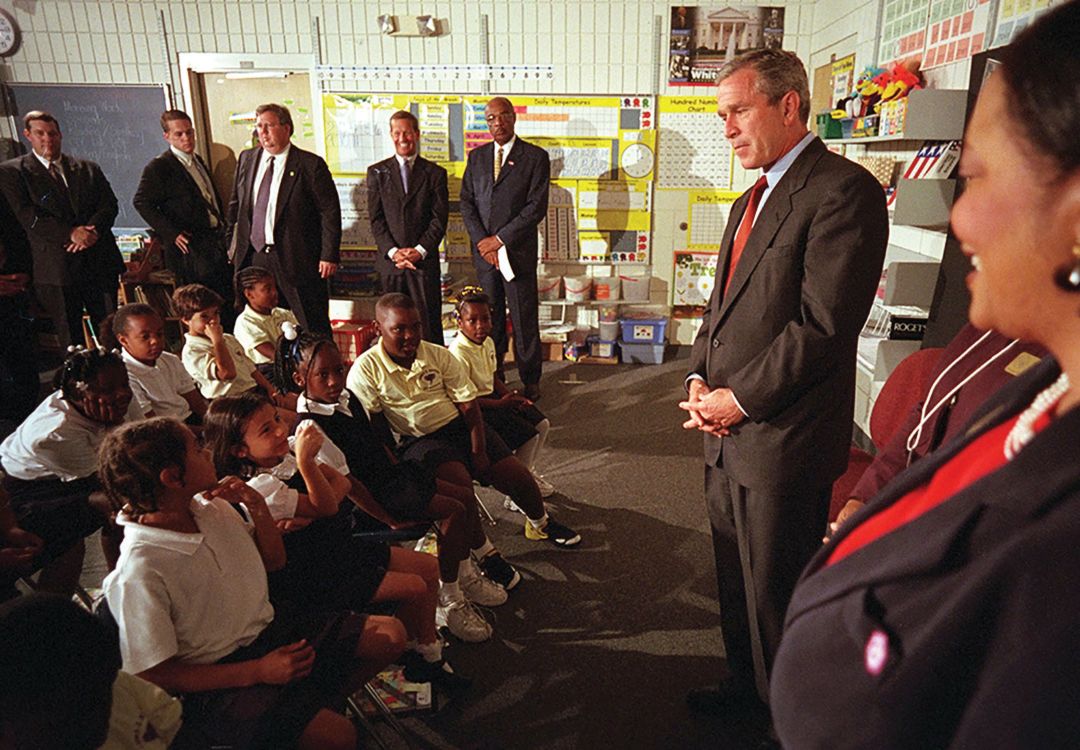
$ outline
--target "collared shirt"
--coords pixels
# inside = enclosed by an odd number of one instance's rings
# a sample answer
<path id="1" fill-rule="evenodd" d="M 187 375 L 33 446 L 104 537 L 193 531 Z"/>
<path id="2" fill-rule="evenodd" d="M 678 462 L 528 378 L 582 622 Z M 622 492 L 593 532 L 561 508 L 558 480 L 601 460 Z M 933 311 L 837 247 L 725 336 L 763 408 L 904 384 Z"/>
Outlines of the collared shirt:
<path id="1" fill-rule="evenodd" d="M 213 208 L 208 213 L 211 227 L 217 227 L 218 219 L 215 212 L 221 210 L 210 182 L 210 178 L 194 154 L 188 154 L 170 145 L 170 150 L 193 178 L 207 204 Z"/>
<path id="2" fill-rule="evenodd" d="M 409 162 L 410 182 L 412 178 L 411 175 L 417 159 L 417 154 L 407 158 L 395 153 L 394 158 L 397 160 L 399 171 L 403 162 Z M 427 257 L 428 251 L 422 245 L 416 244 L 415 248 L 420 255 L 422 259 Z M 392 260 L 399 248 L 396 246 L 389 249 L 387 256 Z"/>
<path id="3" fill-rule="evenodd" d="M 270 363 L 274 361 L 273 357 L 267 357 L 255 348 L 264 343 L 269 343 L 276 347 L 279 338 L 282 334 L 281 326 L 285 321 L 297 325 L 297 319 L 292 311 L 278 307 L 273 308 L 269 314 L 259 313 L 247 305 L 238 317 L 234 325 L 234 336 L 243 346 L 247 355 L 256 364 Z"/>
<path id="4" fill-rule="evenodd" d="M 461 362 L 481 397 L 494 392 L 494 378 L 497 367 L 495 346 L 492 337 L 488 337 L 480 344 L 475 343 L 459 331 L 449 346 L 451 353 Z"/>
<path id="5" fill-rule="evenodd" d="M 286 162 L 291 149 L 291 143 L 280 153 L 275 155 L 269 154 L 264 148 L 260 152 L 260 160 L 257 168 L 253 186 L 252 201 L 253 207 L 257 198 L 262 179 L 267 169 L 270 157 L 274 158 L 274 167 L 267 208 L 265 228 L 266 245 L 274 244 L 273 228 L 278 196 L 285 169 Z"/>
<path id="6" fill-rule="evenodd" d="M 273 521 L 295 518 L 300 492 L 288 486 L 287 482 L 293 478 L 299 470 L 294 453 L 289 453 L 279 463 L 269 468 L 262 468 L 246 483 L 263 496 Z M 300 422 L 297 426 L 297 431 L 310 424 L 323 435 L 323 443 L 316 458 L 318 463 L 327 465 L 336 470 L 344 476 L 349 476 L 349 468 L 343 452 L 331 441 L 314 421 L 308 419 Z M 288 438 L 290 449 L 295 449 L 295 434 Z"/>
<path id="7" fill-rule="evenodd" d="M 763 173 L 768 184 L 759 201 L 757 211 L 753 218 L 744 216 L 742 220 L 749 218 L 755 222 L 775 187 L 797 158 L 816 137 L 813 132 L 808 132 L 798 143 L 773 164 L 771 168 Z M 704 381 L 703 377 L 695 373 L 687 377 L 685 384 L 688 389 L 691 380 L 697 379 Z M 732 391 L 732 396 L 736 405 L 743 414 L 747 415 L 746 411 L 740 404 L 736 394 Z"/>
<path id="8" fill-rule="evenodd" d="M 182 361 L 185 368 L 198 386 L 203 396 L 209 399 L 230 395 L 239 395 L 256 387 L 257 384 L 253 376 L 255 365 L 245 353 L 244 348 L 232 334 L 223 334 L 227 349 L 231 356 L 237 373 L 233 380 L 223 380 L 218 376 L 214 354 L 213 345 L 208 337 L 193 335 L 187 332 L 182 352 Z"/>
<path id="9" fill-rule="evenodd" d="M 63 398 L 59 389 L 46 398 L 0 445 L 0 460 L 7 475 L 26 481 L 56 477 L 65 482 L 95 475 L 99 467 L 98 449 L 112 427 L 92 420 L 82 414 Z M 128 422 L 142 419 L 145 413 L 133 398 L 123 421 Z"/>
<path id="10" fill-rule="evenodd" d="M 157 416 L 173 417 L 182 421 L 187 419 L 191 414 L 190 405 L 182 395 L 194 391 L 197 387 L 179 357 L 169 352 L 163 352 L 154 364 L 148 365 L 131 356 L 125 348 L 121 355 L 129 376 L 129 381 L 135 400 L 144 412 L 152 412 Z"/>
<path id="11" fill-rule="evenodd" d="M 368 413 L 384 413 L 392 429 L 399 434 L 416 437 L 430 434 L 457 418 L 461 414 L 456 405 L 476 399 L 477 392 L 461 364 L 446 348 L 424 341 L 420 342 L 415 360 L 408 369 L 391 360 L 381 341 L 367 351 L 354 363 L 347 377 L 348 388 L 355 394 Z"/>
<path id="12" fill-rule="evenodd" d="M 125 532 L 116 569 L 106 577 L 103 586 L 108 605 L 119 626 L 123 670 L 136 675 L 174 657 L 186 663 L 211 664 L 255 640 L 274 618 L 274 610 L 269 601 L 266 569 L 253 538 L 254 530 L 228 502 L 218 498 L 207 500 L 200 496 L 192 499 L 191 508 L 199 533 L 186 533 L 144 525 L 124 512 L 116 520 Z"/>
<path id="13" fill-rule="evenodd" d="M 499 157 L 499 149 L 502 148 L 502 162 L 500 165 L 500 170 L 505 167 L 506 163 L 513 148 L 516 143 L 517 138 L 515 134 L 507 143 L 501 145 L 493 141 L 494 151 L 493 149 L 492 174 L 494 174 L 494 166 Z"/>
<path id="14" fill-rule="evenodd" d="M 50 164 L 55 164 L 56 167 L 61 177 L 64 182 L 65 186 L 70 186 L 62 164 L 61 158 L 58 157 L 55 161 L 51 162 L 39 154 L 35 151 L 32 152 L 39 162 L 45 167 L 46 171 L 50 169 Z"/>

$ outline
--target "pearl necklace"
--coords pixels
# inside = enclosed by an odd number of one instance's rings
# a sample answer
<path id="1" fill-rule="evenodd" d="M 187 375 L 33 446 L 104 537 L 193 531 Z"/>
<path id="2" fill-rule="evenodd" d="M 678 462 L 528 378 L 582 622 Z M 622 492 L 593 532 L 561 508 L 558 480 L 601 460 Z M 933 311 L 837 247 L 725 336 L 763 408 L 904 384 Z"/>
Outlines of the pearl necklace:
<path id="1" fill-rule="evenodd" d="M 1032 403 L 1019 417 L 1007 436 L 1004 445 L 1004 453 L 1007 460 L 1012 460 L 1026 444 L 1032 440 L 1035 434 L 1033 427 L 1036 420 L 1042 415 L 1055 406 L 1069 389 L 1070 385 L 1068 374 L 1063 371 L 1057 380 L 1037 395 Z"/>

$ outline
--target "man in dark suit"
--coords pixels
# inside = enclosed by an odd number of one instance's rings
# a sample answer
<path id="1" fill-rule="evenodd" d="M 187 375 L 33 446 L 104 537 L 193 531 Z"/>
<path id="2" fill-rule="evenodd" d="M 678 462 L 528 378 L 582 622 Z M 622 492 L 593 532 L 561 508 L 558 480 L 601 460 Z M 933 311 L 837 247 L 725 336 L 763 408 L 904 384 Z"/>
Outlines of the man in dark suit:
<path id="1" fill-rule="evenodd" d="M 262 104 L 256 110 L 256 129 L 261 147 L 241 152 L 237 167 L 235 184 L 227 215 L 235 246 L 234 267 L 236 271 L 250 265 L 268 268 L 275 277 L 282 296 L 305 329 L 330 333 L 328 280 L 338 268 L 342 230 L 340 205 L 336 188 L 326 163 L 321 157 L 291 144 L 293 125 L 289 109 L 277 104 Z"/>
<path id="2" fill-rule="evenodd" d="M 878 284 L 889 230 L 883 192 L 868 171 L 831 152 L 807 130 L 809 92 L 805 69 L 794 53 L 761 49 L 739 57 L 720 71 L 717 110 L 724 123 L 725 135 L 744 168 L 764 170 L 756 185 L 733 204 L 721 248 L 716 284 L 693 347 L 686 402 L 679 404 L 691 417 L 683 426 L 704 431 L 706 498 L 712 529 L 724 644 L 731 677 L 717 687 L 692 691 L 688 699 L 694 711 L 715 714 L 767 700 L 767 679 L 780 638 L 784 612 L 801 569 L 817 549 L 826 526 L 831 484 L 845 470 L 852 431 L 857 340 Z"/>
<path id="3" fill-rule="evenodd" d="M 441 316 L 440 266 L 438 249 L 446 230 L 448 215 L 447 170 L 417 155 L 420 134 L 417 118 L 408 111 L 397 111 L 390 118 L 390 132 L 395 148 L 395 155 L 369 167 L 367 173 L 367 202 L 371 228 L 378 246 L 376 262 L 382 281 L 383 291 L 404 293 L 414 300 L 420 313 L 424 339 L 444 346 Z"/>
<path id="4" fill-rule="evenodd" d="M 516 116 L 511 102 L 502 96 L 489 101 L 485 109 L 487 124 L 494 141 L 472 151 L 468 157 L 461 190 L 461 213 L 474 248 L 473 259 L 480 282 L 492 301 L 493 337 L 495 342 L 500 372 L 507 347 L 505 312 L 508 303 L 514 330 L 515 350 L 519 373 L 527 397 L 534 400 L 540 396 L 541 354 L 539 335 L 537 281 L 538 240 L 537 227 L 547 214 L 550 170 L 550 161 L 547 152 L 516 137 L 514 131 Z"/>
<path id="5" fill-rule="evenodd" d="M 32 272 L 36 297 L 54 322 L 62 349 L 83 341 L 82 318 L 84 309 L 95 325 L 115 309 L 119 277 L 125 267 L 111 229 L 119 210 L 117 200 L 104 174 L 96 163 L 61 154 L 62 135 L 57 121 L 49 112 L 31 111 L 24 118 L 24 135 L 31 144 L 32 152 L 0 164 L 0 188 L 26 234 L 33 252 Z"/>
<path id="6" fill-rule="evenodd" d="M 144 169 L 133 201 L 134 207 L 160 238 L 163 244 L 165 264 L 175 274 L 178 286 L 198 282 L 209 287 L 228 300 L 232 297 L 232 274 L 227 254 L 223 205 L 210 176 L 209 169 L 196 152 L 196 135 L 190 117 L 182 110 L 168 110 L 160 117 L 164 139 L 170 147 L 149 162 Z"/>

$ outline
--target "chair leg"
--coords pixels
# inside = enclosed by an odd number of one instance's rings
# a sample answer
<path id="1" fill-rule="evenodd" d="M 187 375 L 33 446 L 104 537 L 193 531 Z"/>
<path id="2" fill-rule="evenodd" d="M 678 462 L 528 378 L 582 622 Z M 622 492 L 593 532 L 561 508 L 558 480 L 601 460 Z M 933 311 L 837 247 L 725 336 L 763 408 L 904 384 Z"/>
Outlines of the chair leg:
<path id="1" fill-rule="evenodd" d="M 474 497 L 476 501 L 478 510 L 482 519 L 486 520 L 489 525 L 493 526 L 497 525 L 497 521 L 487 508 L 486 506 L 480 497 L 474 486 Z"/>
<path id="2" fill-rule="evenodd" d="M 391 710 L 382 699 L 372 684 L 368 681 L 363 688 L 366 694 L 393 730 L 405 743 L 407 747 L 411 748 L 415 747 L 408 733 Z"/>
<path id="3" fill-rule="evenodd" d="M 349 696 L 346 700 L 346 704 L 348 708 L 352 713 L 354 717 L 354 721 L 358 726 L 362 727 L 366 734 L 373 738 L 378 745 L 383 750 L 390 750 L 390 748 L 376 730 L 373 724 L 364 713 L 353 697 Z"/>

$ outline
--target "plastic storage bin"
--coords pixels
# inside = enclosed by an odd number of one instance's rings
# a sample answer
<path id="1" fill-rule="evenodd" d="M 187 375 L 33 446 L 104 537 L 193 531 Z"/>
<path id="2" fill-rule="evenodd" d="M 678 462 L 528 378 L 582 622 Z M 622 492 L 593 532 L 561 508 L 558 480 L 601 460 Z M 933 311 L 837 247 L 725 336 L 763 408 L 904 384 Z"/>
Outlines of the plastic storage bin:
<path id="1" fill-rule="evenodd" d="M 584 302 L 590 299 L 592 284 L 592 277 L 586 276 L 563 276 L 563 282 L 567 300 L 573 302 Z"/>
<path id="2" fill-rule="evenodd" d="M 349 365 L 363 353 L 372 343 L 378 335 L 378 330 L 374 321 L 352 321 L 334 320 L 330 323 L 334 341 L 340 352 L 344 364 Z"/>
<path id="3" fill-rule="evenodd" d="M 593 281 L 594 298 L 597 300 L 618 300 L 620 293 L 620 279 L 617 275 L 613 277 L 596 277 Z"/>
<path id="4" fill-rule="evenodd" d="M 599 332 L 601 340 L 613 341 L 618 339 L 619 333 L 619 325 L 618 321 L 609 321 L 599 320 Z"/>
<path id="5" fill-rule="evenodd" d="M 666 345 L 662 342 L 654 344 L 637 344 L 622 342 L 620 346 L 622 363 L 663 364 Z"/>
<path id="6" fill-rule="evenodd" d="M 596 340 L 589 340 L 589 353 L 591 357 L 608 358 L 613 357 L 617 355 L 619 345 L 616 341 Z"/>
<path id="7" fill-rule="evenodd" d="M 621 330 L 621 341 L 638 344 L 646 343 L 651 344 L 663 343 L 666 339 L 666 327 L 668 322 L 667 318 L 625 318 L 620 320 Z"/>
<path id="8" fill-rule="evenodd" d="M 558 300 L 562 298 L 562 276 L 539 276 L 537 280 L 538 299 L 542 301 Z"/>
<path id="9" fill-rule="evenodd" d="M 650 295 L 651 276 L 634 276 L 620 275 L 622 299 L 625 301 L 638 302 L 648 302 Z"/>

